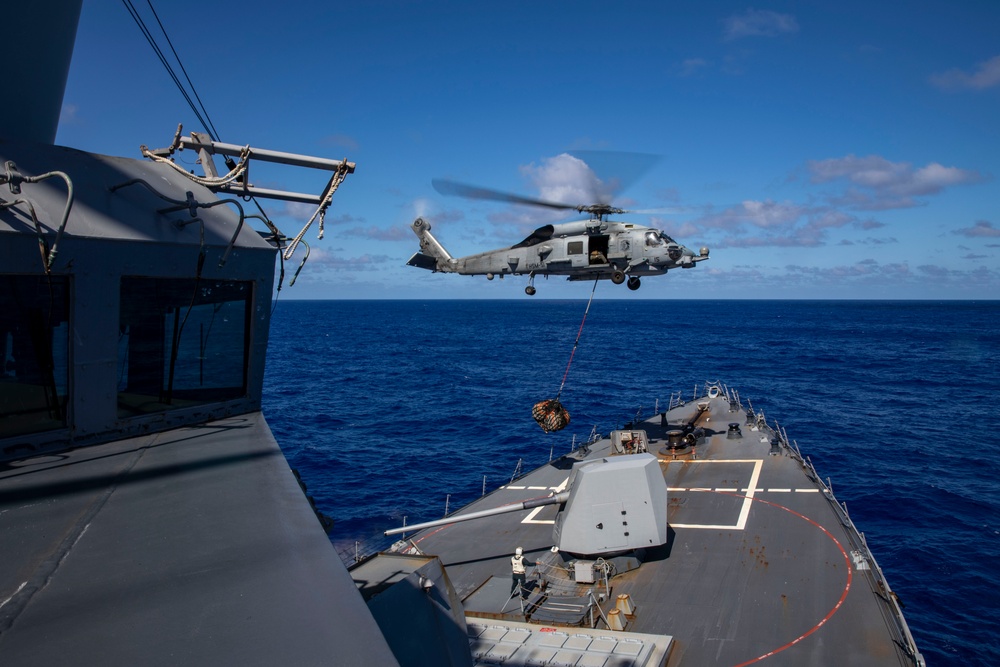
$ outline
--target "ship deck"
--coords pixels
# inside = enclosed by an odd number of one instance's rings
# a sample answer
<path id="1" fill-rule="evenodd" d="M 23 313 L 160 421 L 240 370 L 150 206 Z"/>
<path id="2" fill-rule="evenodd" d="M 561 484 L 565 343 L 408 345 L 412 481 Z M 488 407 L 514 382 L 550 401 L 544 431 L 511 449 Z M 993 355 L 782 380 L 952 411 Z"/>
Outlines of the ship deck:
<path id="1" fill-rule="evenodd" d="M 100 664 L 109 665 L 246 665 L 397 664 L 330 543 L 260 412 L 0 465 L 0 663 L 7 665 Z"/>
<path id="2" fill-rule="evenodd" d="M 668 542 L 647 552 L 641 568 L 611 578 L 601 612 L 608 613 L 620 594 L 628 594 L 635 611 L 625 631 L 670 636 L 674 639 L 667 665 L 741 665 L 763 662 L 774 665 L 831 664 L 872 665 L 911 665 L 920 662 L 894 598 L 858 531 L 828 488 L 782 432 L 750 418 L 738 402 L 720 395 L 681 405 L 632 428 L 648 432 L 650 453 L 656 454 L 668 485 Z M 551 550 L 556 506 L 547 506 L 437 527 L 409 536 L 422 553 L 439 556 L 469 616 L 527 621 L 516 602 L 506 603 L 506 595 L 485 595 L 481 592 L 510 581 L 510 556 L 518 545 L 533 562 Z M 538 468 L 456 513 L 461 514 L 538 498 L 565 489 L 573 462 L 614 455 L 611 440 L 606 438 Z M 695 420 L 701 411 L 704 440 L 686 451 L 668 448 L 669 432 Z M 729 437 L 729 424 L 738 424 L 741 437 Z"/>

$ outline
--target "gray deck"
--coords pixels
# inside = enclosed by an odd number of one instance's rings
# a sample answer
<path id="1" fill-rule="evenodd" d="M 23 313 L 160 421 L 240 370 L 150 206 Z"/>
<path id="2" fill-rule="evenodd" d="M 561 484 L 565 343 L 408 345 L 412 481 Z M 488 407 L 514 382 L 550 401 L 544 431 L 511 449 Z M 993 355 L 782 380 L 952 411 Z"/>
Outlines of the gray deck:
<path id="1" fill-rule="evenodd" d="M 669 665 L 746 664 L 766 657 L 767 664 L 914 665 L 914 660 L 902 647 L 905 641 L 890 602 L 869 559 L 853 555 L 864 544 L 826 487 L 785 443 L 771 456 L 771 433 L 746 426 L 744 412 L 732 412 L 724 396 L 710 400 L 706 441 L 684 457 L 659 454 L 667 439 L 658 417 L 643 425 L 651 437 L 650 451 L 658 454 L 669 489 L 669 543 L 650 552 L 642 569 L 615 577 L 605 610 L 612 608 L 617 594 L 628 593 L 637 611 L 626 631 L 673 636 Z M 479 520 L 436 527 L 410 537 L 422 552 L 440 556 L 456 589 L 473 615 L 500 611 L 470 609 L 478 598 L 469 596 L 493 576 L 510 581 L 509 557 L 518 545 L 532 561 L 552 547 L 552 523 L 557 508 L 549 506 Z M 503 487 L 463 510 L 472 511 L 545 496 L 564 487 L 573 458 L 563 457 Z M 692 402 L 667 414 L 672 425 L 691 419 L 697 408 Z M 591 446 L 587 459 L 611 455 L 607 438 Z M 740 423 L 743 438 L 727 439 L 727 424 Z"/>
<path id="2" fill-rule="evenodd" d="M 391 665 L 397 663 L 302 492 L 259 412 L 203 425 L 79 449 L 56 456 L 37 457 L 0 468 L 0 658 L 3 665 L 105 664 L 110 665 Z"/>

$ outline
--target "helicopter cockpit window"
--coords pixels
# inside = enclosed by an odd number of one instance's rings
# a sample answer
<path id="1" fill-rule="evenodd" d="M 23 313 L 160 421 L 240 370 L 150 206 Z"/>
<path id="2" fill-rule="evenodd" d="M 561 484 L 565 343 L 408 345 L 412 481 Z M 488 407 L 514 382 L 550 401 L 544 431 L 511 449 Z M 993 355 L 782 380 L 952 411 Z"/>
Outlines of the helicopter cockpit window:
<path id="1" fill-rule="evenodd" d="M 66 409 L 68 394 L 69 338 L 69 278 L 65 276 L 1 275 L 0 280 L 0 439 L 67 427 Z"/>
<path id="2" fill-rule="evenodd" d="M 661 233 L 654 231 L 649 231 L 645 233 L 645 245 L 653 247 L 662 245 Z"/>
<path id="3" fill-rule="evenodd" d="M 666 234 L 660 230 L 659 234 L 664 243 L 669 244 L 676 244 L 676 241 L 674 240 Z"/>
<path id="4" fill-rule="evenodd" d="M 253 282 L 234 281 L 124 277 L 121 284 L 121 305 L 118 354 L 118 417 L 123 418 L 239 398 L 246 395 L 250 316 L 253 290 Z"/>
<path id="5" fill-rule="evenodd" d="M 529 236 L 519 243 L 511 247 L 513 248 L 530 247 L 542 243 L 551 239 L 554 229 L 553 225 L 546 225 L 533 231 Z"/>

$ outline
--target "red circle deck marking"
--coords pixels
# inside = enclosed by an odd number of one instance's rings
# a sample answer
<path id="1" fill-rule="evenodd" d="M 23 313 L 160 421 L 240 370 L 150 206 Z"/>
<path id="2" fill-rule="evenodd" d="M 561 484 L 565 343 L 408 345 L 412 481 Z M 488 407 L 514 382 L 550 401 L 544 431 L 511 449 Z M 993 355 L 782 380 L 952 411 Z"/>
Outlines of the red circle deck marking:
<path id="1" fill-rule="evenodd" d="M 822 525 L 816 521 L 798 512 L 780 504 L 750 496 L 732 493 L 707 490 L 707 491 L 746 499 L 748 498 L 753 502 L 760 502 L 781 509 L 802 519 L 819 529 L 834 543 L 841 553 L 845 561 L 847 576 L 844 588 L 839 599 L 827 614 L 815 625 L 806 632 L 787 643 L 755 658 L 739 663 L 733 667 L 744 667 L 755 663 L 777 654 L 795 645 L 818 630 L 838 611 L 845 601 L 851 586 L 853 575 L 848 554 L 839 541 Z"/>
<path id="2" fill-rule="evenodd" d="M 718 493 L 738 498 L 749 499 L 753 502 L 760 502 L 785 511 L 811 524 L 823 532 L 836 546 L 843 556 L 847 573 L 847 579 L 840 597 L 831 610 L 815 625 L 804 633 L 787 643 L 755 658 L 739 663 L 733 667 L 744 667 L 755 663 L 777 654 L 795 645 L 818 630 L 838 611 L 845 601 L 851 586 L 853 575 L 848 554 L 839 541 L 822 525 L 816 521 L 802 514 L 783 505 L 751 496 L 743 495 L 736 493 L 717 491 L 710 489 L 697 489 L 702 492 Z M 454 524 L 452 523 L 441 526 L 415 541 L 419 542 Z"/>

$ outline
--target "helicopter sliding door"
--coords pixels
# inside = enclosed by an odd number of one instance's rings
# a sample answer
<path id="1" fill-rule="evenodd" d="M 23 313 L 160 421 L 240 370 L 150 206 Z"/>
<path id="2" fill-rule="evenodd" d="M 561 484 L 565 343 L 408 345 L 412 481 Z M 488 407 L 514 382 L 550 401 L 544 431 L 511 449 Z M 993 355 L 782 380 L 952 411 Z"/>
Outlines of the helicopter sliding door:
<path id="1" fill-rule="evenodd" d="M 608 264 L 609 237 L 605 235 L 595 235 L 589 237 L 590 245 L 588 258 L 590 265 L 604 265 Z"/>

